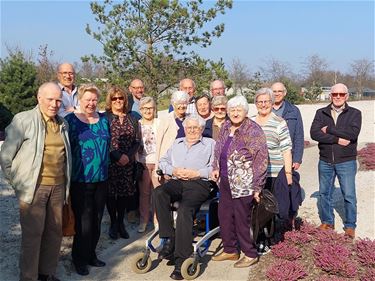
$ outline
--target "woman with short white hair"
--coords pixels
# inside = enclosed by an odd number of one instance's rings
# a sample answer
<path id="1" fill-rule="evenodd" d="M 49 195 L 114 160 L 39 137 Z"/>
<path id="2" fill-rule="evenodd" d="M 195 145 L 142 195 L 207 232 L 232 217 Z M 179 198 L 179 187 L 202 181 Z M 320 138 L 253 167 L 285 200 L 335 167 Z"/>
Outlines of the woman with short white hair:
<path id="1" fill-rule="evenodd" d="M 292 153 L 291 155 L 292 144 L 286 121 L 272 112 L 272 110 L 274 99 L 273 91 L 269 88 L 260 88 L 255 95 L 255 104 L 258 111 L 258 114 L 252 117 L 251 119 L 261 126 L 266 136 L 269 156 L 269 161 L 267 169 L 267 179 L 266 188 L 273 189 L 273 184 L 281 169 L 285 166 L 285 172 L 288 184 L 292 184 Z"/>
<path id="2" fill-rule="evenodd" d="M 248 267 L 258 262 L 258 254 L 253 240 L 250 234 L 251 210 L 253 204 L 253 200 L 260 202 L 259 194 L 264 185 L 265 181 L 268 158 L 267 148 L 265 135 L 259 125 L 247 117 L 249 106 L 246 100 L 243 96 L 236 96 L 228 101 L 227 105 L 227 109 L 229 120 L 226 120 L 221 129 L 216 143 L 213 167 L 212 178 L 219 181 L 220 198 L 218 212 L 220 226 L 220 230 L 224 248 L 222 253 L 213 257 L 212 260 L 216 261 L 233 260 L 238 260 L 233 266 L 237 268 Z M 240 254 L 237 249 L 240 249 L 245 255 L 239 260 Z"/>

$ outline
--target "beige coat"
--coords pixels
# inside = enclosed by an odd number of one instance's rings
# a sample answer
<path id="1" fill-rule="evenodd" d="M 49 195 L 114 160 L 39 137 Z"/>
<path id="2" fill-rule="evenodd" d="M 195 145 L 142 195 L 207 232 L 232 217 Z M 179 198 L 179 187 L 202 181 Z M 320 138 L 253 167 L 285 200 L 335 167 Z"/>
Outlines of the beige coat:
<path id="1" fill-rule="evenodd" d="M 160 158 L 163 156 L 172 145 L 176 138 L 177 134 L 177 132 L 179 128 L 175 121 L 175 116 L 174 112 L 169 112 L 168 115 L 160 119 L 159 127 L 158 127 L 156 139 L 156 169 L 157 169 Z"/>

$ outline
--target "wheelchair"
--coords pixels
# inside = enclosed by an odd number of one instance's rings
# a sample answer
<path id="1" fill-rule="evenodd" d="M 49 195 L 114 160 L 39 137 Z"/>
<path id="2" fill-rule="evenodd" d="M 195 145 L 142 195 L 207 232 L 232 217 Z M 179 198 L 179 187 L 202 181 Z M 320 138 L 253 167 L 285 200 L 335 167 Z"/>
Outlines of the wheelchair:
<path id="1" fill-rule="evenodd" d="M 190 258 L 186 259 L 181 266 L 181 273 L 184 279 L 189 280 L 195 279 L 200 274 L 200 266 L 199 259 L 203 257 L 208 251 L 212 240 L 217 237 L 220 230 L 218 219 L 218 189 L 216 183 L 211 182 L 212 188 L 209 199 L 204 202 L 195 216 L 193 230 L 193 252 Z M 146 239 L 144 251 L 135 255 L 132 260 L 131 265 L 133 272 L 140 274 L 148 273 L 152 265 L 152 260 L 150 256 L 151 253 L 159 253 L 163 247 L 166 239 L 161 239 L 159 245 L 155 245 L 155 238 L 157 238 L 159 233 L 158 227 L 156 227 L 151 235 Z M 171 210 L 175 219 L 177 214 L 176 210 L 178 207 L 173 204 L 172 203 Z"/>

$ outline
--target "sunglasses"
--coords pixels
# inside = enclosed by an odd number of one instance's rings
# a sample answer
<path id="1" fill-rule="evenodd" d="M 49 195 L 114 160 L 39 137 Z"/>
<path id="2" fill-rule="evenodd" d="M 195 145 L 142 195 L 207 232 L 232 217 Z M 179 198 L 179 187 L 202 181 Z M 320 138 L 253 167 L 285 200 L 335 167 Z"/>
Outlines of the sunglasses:
<path id="1" fill-rule="evenodd" d="M 336 97 L 341 96 L 339 97 L 344 97 L 348 94 L 346 93 L 331 93 L 332 98 L 333 97 Z"/>
<path id="2" fill-rule="evenodd" d="M 213 110 L 215 112 L 220 112 L 218 111 L 225 112 L 226 112 L 226 108 L 224 107 L 214 107 Z"/>
<path id="3" fill-rule="evenodd" d="M 124 100 L 124 97 L 120 96 L 122 97 L 113 97 L 112 96 L 111 101 Z"/>

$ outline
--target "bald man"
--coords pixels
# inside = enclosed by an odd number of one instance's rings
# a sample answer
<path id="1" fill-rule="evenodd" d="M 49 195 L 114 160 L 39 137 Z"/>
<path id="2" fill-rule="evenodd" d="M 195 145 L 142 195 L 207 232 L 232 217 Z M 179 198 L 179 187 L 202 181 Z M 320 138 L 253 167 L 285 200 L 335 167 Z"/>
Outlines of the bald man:
<path id="1" fill-rule="evenodd" d="M 79 102 L 77 96 L 77 88 L 74 84 L 75 80 L 75 71 L 73 65 L 69 63 L 63 63 L 58 66 L 57 73 L 58 84 L 61 90 L 62 94 L 62 102 L 58 113 L 61 117 L 65 117 L 69 113 L 79 110 Z"/>
<path id="2" fill-rule="evenodd" d="M 144 90 L 145 90 L 143 81 L 139 79 L 133 79 L 130 84 L 128 89 L 130 93 L 129 95 L 128 93 L 128 113 L 130 113 L 138 120 L 142 119 L 141 113 L 139 107 L 139 102 L 142 97 L 144 97 Z"/>
<path id="3" fill-rule="evenodd" d="M 189 115 L 194 115 L 198 114 L 197 111 L 195 103 L 195 99 L 196 87 L 195 83 L 192 79 L 188 78 L 183 78 L 179 83 L 179 90 L 182 91 L 183 91 L 188 94 L 190 98 L 187 107 L 186 113 Z M 169 107 L 169 112 L 173 111 L 173 107 L 171 104 Z"/>
<path id="4" fill-rule="evenodd" d="M 310 129 L 311 138 L 318 142 L 320 156 L 318 165 L 319 175 L 319 196 L 321 226 L 318 227 L 323 230 L 330 229 L 334 229 L 333 195 L 335 187 L 334 184 L 337 175 L 344 202 L 344 216 L 343 218 L 345 235 L 353 239 L 355 236 L 355 232 L 357 217 L 357 208 L 355 180 L 357 165 L 356 159 L 358 138 L 361 128 L 361 111 L 348 105 L 347 101 L 349 97 L 348 89 L 345 84 L 340 83 L 334 85 L 331 89 L 330 97 L 331 103 L 327 106 L 317 110 L 316 114 Z"/>
<path id="5" fill-rule="evenodd" d="M 223 81 L 221 80 L 213 80 L 215 81 L 211 82 L 210 88 L 210 92 L 212 97 L 219 96 L 225 96 L 225 85 Z"/>
<path id="6" fill-rule="evenodd" d="M 304 147 L 304 132 L 302 119 L 301 114 L 298 108 L 285 99 L 287 92 L 286 88 L 283 83 L 279 82 L 275 82 L 271 87 L 274 97 L 274 103 L 272 111 L 278 116 L 283 118 L 287 123 L 287 124 L 292 142 L 292 153 L 293 169 L 298 170 L 302 162 L 303 153 Z"/>
<path id="7" fill-rule="evenodd" d="M 64 201 L 67 197 L 70 183 L 71 165 L 71 153 L 68 138 L 68 126 L 65 120 L 57 115 L 59 109 L 62 102 L 62 92 L 57 84 L 50 82 L 40 86 L 37 96 L 38 104 L 34 109 L 22 112 L 15 115 L 11 123 L 6 129 L 6 137 L 0 152 L 0 164 L 5 177 L 12 186 L 19 201 L 21 230 L 22 230 L 20 266 L 20 280 L 45 280 L 59 281 L 54 275 L 57 267 L 62 236 L 62 209 Z"/>

